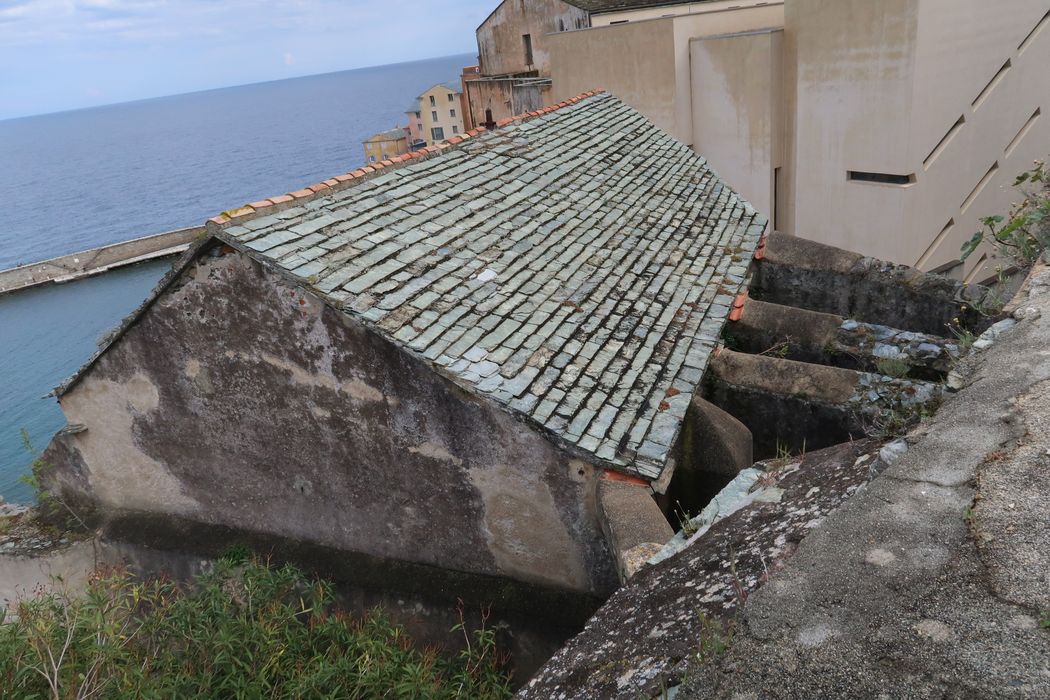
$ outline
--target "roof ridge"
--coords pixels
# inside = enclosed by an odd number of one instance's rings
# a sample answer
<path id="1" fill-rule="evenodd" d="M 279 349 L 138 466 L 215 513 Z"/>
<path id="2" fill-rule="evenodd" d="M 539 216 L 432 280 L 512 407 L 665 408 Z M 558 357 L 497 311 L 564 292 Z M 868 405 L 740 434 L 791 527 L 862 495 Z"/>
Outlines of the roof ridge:
<path id="1" fill-rule="evenodd" d="M 205 227 L 209 233 L 215 233 L 230 224 L 237 224 L 307 202 L 324 195 L 343 190 L 376 176 L 418 160 L 435 157 L 454 148 L 465 141 L 490 131 L 483 125 L 462 134 L 453 136 L 441 143 L 394 157 L 371 163 L 357 169 L 305 187 L 295 191 L 246 204 L 240 207 L 224 211 L 208 220 Z M 552 105 L 497 121 L 496 128 L 520 124 L 605 93 L 605 89 L 594 89 Z"/>

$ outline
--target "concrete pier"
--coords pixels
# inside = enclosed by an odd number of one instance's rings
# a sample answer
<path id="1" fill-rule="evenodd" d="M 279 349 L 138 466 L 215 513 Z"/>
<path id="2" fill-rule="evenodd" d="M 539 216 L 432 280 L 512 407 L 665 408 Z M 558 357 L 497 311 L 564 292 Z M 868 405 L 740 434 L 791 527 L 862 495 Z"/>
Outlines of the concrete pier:
<path id="1" fill-rule="evenodd" d="M 183 253 L 195 239 L 204 233 L 204 227 L 191 227 L 148 236 L 0 271 L 0 295 L 44 284 L 68 282 L 140 262 Z"/>

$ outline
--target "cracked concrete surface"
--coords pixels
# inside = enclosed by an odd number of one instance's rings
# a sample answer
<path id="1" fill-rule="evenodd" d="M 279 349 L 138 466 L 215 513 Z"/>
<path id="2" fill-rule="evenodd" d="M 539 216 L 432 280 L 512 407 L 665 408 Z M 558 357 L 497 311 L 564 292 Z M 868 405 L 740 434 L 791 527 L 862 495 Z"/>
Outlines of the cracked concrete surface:
<path id="1" fill-rule="evenodd" d="M 961 368 L 970 384 L 945 404 L 907 454 L 810 534 L 778 576 L 749 598 L 729 652 L 690 671 L 678 697 L 786 698 L 807 697 L 1050 697 L 1050 631 L 1039 624 L 1050 608 L 1050 315 L 1050 271 L 1036 271 L 1020 303 L 1023 320 L 988 349 L 968 358 Z"/>

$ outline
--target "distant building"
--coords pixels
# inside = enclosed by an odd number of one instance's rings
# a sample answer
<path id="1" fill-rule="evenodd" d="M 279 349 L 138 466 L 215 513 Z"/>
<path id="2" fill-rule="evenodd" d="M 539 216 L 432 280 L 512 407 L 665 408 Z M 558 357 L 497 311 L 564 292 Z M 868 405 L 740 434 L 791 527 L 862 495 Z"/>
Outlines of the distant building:
<path id="1" fill-rule="evenodd" d="M 465 132 L 460 83 L 450 82 L 435 85 L 419 96 L 419 110 L 421 114 L 421 125 L 422 135 L 427 145 L 432 145 Z"/>
<path id="2" fill-rule="evenodd" d="M 480 65 L 472 65 L 463 68 L 460 76 L 461 86 L 461 104 L 463 111 L 464 128 L 468 131 L 481 125 L 474 120 L 471 109 L 469 99 L 469 89 L 468 82 L 480 79 L 481 75 Z"/>
<path id="3" fill-rule="evenodd" d="M 578 4 L 634 6 L 634 15 L 606 13 L 592 17 L 589 30 L 550 33 L 532 47 L 537 60 L 549 64 L 553 85 L 548 103 L 600 86 L 613 92 L 707 159 L 723 178 L 769 216 L 777 229 L 869 255 L 974 282 L 993 275 L 995 262 L 986 248 L 960 262 L 960 245 L 981 228 L 980 218 L 1007 211 L 1016 195 L 1012 179 L 1050 151 L 1050 120 L 1042 119 L 1042 106 L 1050 104 L 1050 0 L 1013 0 L 1007 5 L 980 0 L 789 0 L 777 2 L 731 0 L 642 8 L 640 2 L 596 1 Z M 504 51 L 516 61 L 521 51 L 514 45 Z"/>
<path id="4" fill-rule="evenodd" d="M 551 101 L 551 65 L 548 44 L 550 35 L 591 27 L 688 12 L 704 2 L 677 2 L 673 0 L 503 0 L 476 30 L 479 64 L 478 76 L 464 82 L 469 115 L 468 124 L 485 125 L 513 115 L 535 110 Z"/>
<path id="5" fill-rule="evenodd" d="M 409 107 L 405 113 L 408 119 L 407 125 L 405 129 L 408 136 L 408 144 L 409 150 L 417 150 L 426 146 L 426 142 L 423 130 L 422 114 L 420 104 L 418 97 Z"/>
<path id="6" fill-rule="evenodd" d="M 376 134 L 363 142 L 366 162 L 371 163 L 405 154 L 409 151 L 408 135 L 405 129 L 399 127 L 394 129 Z"/>

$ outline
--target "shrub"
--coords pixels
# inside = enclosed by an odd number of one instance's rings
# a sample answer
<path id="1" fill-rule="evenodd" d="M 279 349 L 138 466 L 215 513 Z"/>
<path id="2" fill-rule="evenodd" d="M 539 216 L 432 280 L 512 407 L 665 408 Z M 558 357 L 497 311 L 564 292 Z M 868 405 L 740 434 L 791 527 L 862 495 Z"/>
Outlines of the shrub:
<path id="1" fill-rule="evenodd" d="M 984 241 L 990 243 L 997 253 L 1011 260 L 1014 265 L 1022 269 L 1031 266 L 1050 242 L 1050 171 L 1043 162 L 1037 161 L 1032 169 L 1023 173 L 1016 178 L 1014 186 L 1020 188 L 1025 197 L 1020 203 L 1013 206 L 1008 217 L 997 215 L 981 218 L 983 229 L 974 234 L 961 248 L 961 259 L 966 260 Z"/>
<path id="2" fill-rule="evenodd" d="M 323 581 L 310 581 L 294 567 L 271 568 L 257 561 L 224 560 L 188 588 L 164 579 L 140 580 L 122 569 L 98 573 L 91 579 L 84 597 L 74 598 L 55 593 L 41 593 L 18 604 L 16 619 L 0 626 L 0 697 L 16 699 L 48 698 L 364 698 L 507 698 L 511 692 L 490 629 L 467 634 L 467 649 L 452 658 L 414 649 L 405 634 L 376 610 L 357 621 L 334 607 L 331 586 Z"/>

